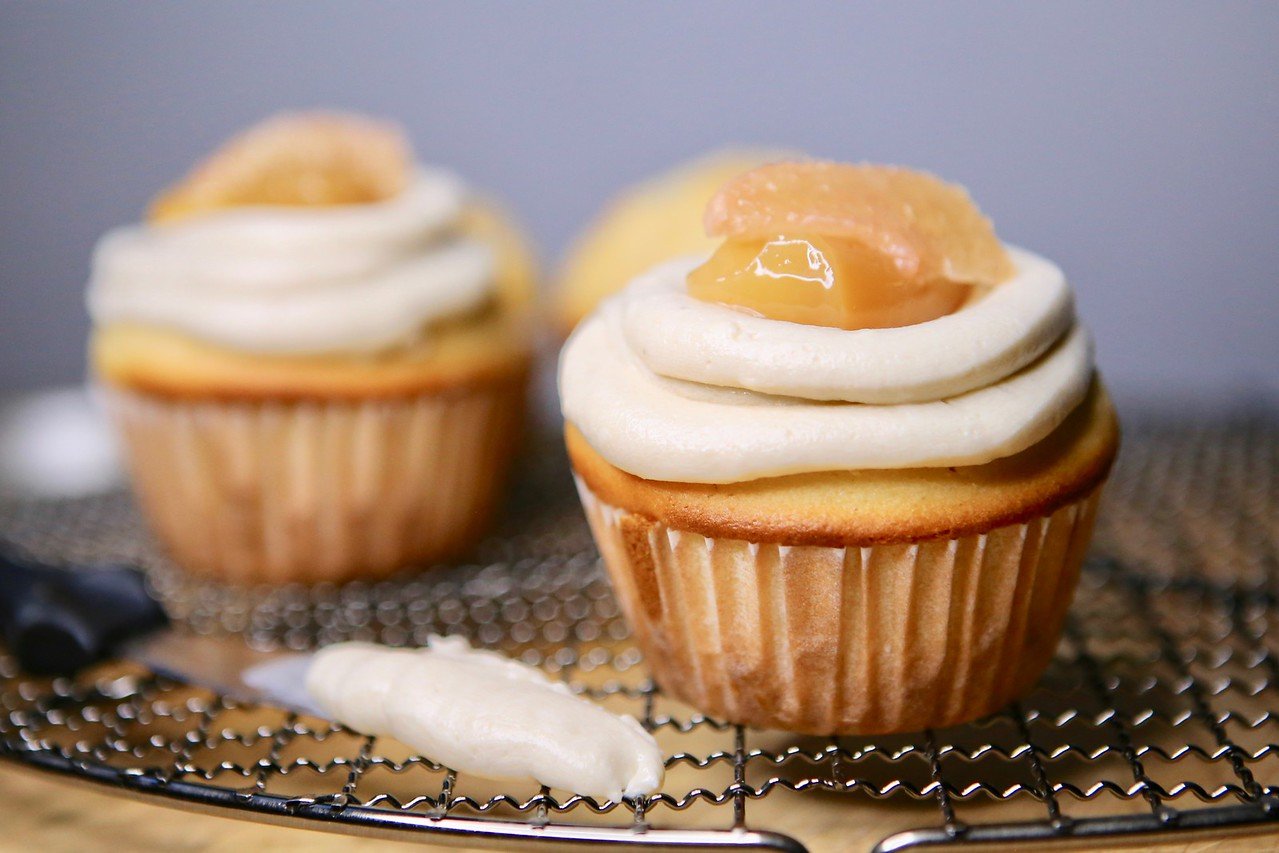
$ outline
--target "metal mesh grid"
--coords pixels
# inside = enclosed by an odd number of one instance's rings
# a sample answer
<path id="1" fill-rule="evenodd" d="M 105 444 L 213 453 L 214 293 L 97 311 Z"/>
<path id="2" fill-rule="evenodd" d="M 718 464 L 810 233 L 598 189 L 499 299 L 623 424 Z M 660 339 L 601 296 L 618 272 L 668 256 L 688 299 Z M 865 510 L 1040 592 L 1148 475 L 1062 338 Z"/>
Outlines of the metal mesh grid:
<path id="1" fill-rule="evenodd" d="M 649 681 L 608 589 L 556 453 L 543 453 L 516 500 L 515 522 L 482 547 L 483 563 L 377 584 L 242 592 L 185 580 L 151 550 L 124 495 L 56 505 L 8 504 L 0 508 L 0 530 L 45 558 L 134 560 L 151 568 L 157 593 L 187 629 L 205 634 L 242 633 L 255 647 L 303 647 L 350 637 L 413 645 L 433 633 L 459 633 L 553 672 L 606 707 L 639 717 L 667 752 L 668 779 L 662 791 L 640 802 L 608 803 L 535 786 L 503 786 L 443 768 L 391 741 L 364 737 L 326 722 L 236 701 L 119 663 L 73 679 L 25 679 L 0 655 L 0 749 L 28 762 L 174 797 L 343 825 L 435 831 L 438 840 L 499 844 L 530 838 L 797 848 L 796 840 L 767 832 L 796 801 L 838 815 L 866 798 L 912 804 L 903 825 L 921 827 L 882 840 L 881 849 L 964 840 L 1008 840 L 1256 822 L 1279 817 L 1279 624 L 1279 457 L 1279 421 L 1256 414 L 1211 422 L 1151 420 L 1132 429 L 1103 511 L 1095 549 L 1056 659 L 1034 693 L 1004 712 L 971 725 L 904 736 L 814 738 L 728 726 L 669 699 Z"/>

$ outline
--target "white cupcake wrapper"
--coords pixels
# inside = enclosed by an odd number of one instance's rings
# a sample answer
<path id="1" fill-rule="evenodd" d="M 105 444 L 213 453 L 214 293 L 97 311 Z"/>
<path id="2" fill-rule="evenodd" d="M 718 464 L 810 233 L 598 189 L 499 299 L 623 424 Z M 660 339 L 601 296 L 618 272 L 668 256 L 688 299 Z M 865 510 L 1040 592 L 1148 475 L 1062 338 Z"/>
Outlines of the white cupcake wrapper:
<path id="1" fill-rule="evenodd" d="M 992 713 L 1030 689 L 1054 654 L 1090 537 L 1100 489 L 1045 516 L 954 539 L 843 548 L 758 544 L 679 531 L 654 520 L 602 503 L 579 478 L 577 488 L 622 607 L 656 680 L 665 690 L 709 714 L 737 723 L 817 734 L 877 734 L 951 725 Z"/>
<path id="2" fill-rule="evenodd" d="M 123 439 L 137 496 L 156 533 L 176 561 L 189 571 L 240 584 L 333 581 L 384 576 L 406 566 L 448 558 L 465 549 L 481 535 L 498 500 L 519 430 L 523 396 L 512 387 L 492 387 L 390 400 L 311 402 L 233 402 L 176 400 L 109 388 L 103 397 Z"/>

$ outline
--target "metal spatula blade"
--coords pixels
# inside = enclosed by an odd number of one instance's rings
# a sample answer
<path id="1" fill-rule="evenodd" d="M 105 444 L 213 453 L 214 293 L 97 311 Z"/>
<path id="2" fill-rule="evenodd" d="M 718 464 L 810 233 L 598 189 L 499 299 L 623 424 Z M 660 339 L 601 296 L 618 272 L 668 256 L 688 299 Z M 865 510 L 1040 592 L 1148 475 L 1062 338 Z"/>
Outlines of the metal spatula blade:
<path id="1" fill-rule="evenodd" d="M 131 566 L 56 566 L 38 562 L 13 548 L 0 546 L 0 628 L 5 642 L 25 671 L 41 675 L 69 675 L 112 656 L 137 661 L 157 674 L 210 689 L 236 700 L 279 705 L 302 713 L 320 715 L 305 690 L 305 673 L 311 656 L 289 652 L 263 652 L 252 649 L 240 638 L 201 636 L 174 629 L 148 591 L 144 574 Z"/>
<path id="2" fill-rule="evenodd" d="M 239 702 L 274 705 L 288 710 L 323 718 L 327 716 L 311 700 L 305 688 L 305 676 L 313 655 L 307 653 L 253 650 L 238 638 L 201 636 L 168 629 L 162 629 L 131 640 L 120 646 L 118 656 L 140 663 L 158 675 L 207 688 Z"/>

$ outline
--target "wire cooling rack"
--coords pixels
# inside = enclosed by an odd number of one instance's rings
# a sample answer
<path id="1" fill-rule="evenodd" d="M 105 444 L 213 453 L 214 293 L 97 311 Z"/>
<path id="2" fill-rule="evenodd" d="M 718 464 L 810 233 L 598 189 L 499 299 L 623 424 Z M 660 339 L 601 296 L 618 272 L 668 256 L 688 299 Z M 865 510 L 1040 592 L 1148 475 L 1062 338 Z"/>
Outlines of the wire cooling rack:
<path id="1" fill-rule="evenodd" d="M 1279 420 L 1270 412 L 1212 420 L 1140 419 L 1130 431 L 1100 519 L 1096 545 L 1056 658 L 1035 692 L 1002 713 L 970 725 L 903 736 L 816 738 L 739 728 L 699 714 L 667 697 L 649 680 L 606 584 L 558 454 L 540 452 L 520 491 L 510 525 L 481 547 L 481 562 L 376 584 L 238 591 L 183 579 L 152 550 L 125 495 L 69 502 L 0 504 L 0 532 L 45 559 L 133 561 L 149 568 L 157 594 L 183 629 L 261 648 L 305 648 L 350 637 L 413 645 L 436 633 L 458 634 L 545 668 L 609 709 L 639 717 L 666 751 L 667 779 L 661 792 L 636 802 L 603 802 L 537 786 L 501 785 L 452 771 L 389 740 L 366 737 L 321 720 L 237 701 L 124 663 L 106 665 L 75 679 L 34 680 L 0 654 L 0 754 L 20 762 L 187 804 L 224 807 L 246 817 L 476 846 L 515 846 L 534 840 L 567 844 L 750 847 L 798 851 L 856 838 L 885 851 L 930 845 L 1068 838 L 1262 824 L 1279 818 Z M 855 829 L 868 821 L 879 828 L 869 838 Z"/>

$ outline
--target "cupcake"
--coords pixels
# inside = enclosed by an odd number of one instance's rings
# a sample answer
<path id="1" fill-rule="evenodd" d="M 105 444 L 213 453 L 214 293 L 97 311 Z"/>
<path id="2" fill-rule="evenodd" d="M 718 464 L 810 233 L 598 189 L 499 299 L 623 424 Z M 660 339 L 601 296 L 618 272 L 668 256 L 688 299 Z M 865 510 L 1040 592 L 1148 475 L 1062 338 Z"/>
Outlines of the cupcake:
<path id="1" fill-rule="evenodd" d="M 1090 338 L 1074 317 L 1072 294 L 1060 269 L 1040 256 L 1002 244 L 964 190 L 925 174 L 889 167 L 812 162 L 768 165 L 729 180 L 708 203 L 705 227 L 723 242 L 711 255 L 667 261 L 639 277 L 580 326 L 562 350 L 559 379 L 568 448 L 586 513 L 618 598 L 655 678 L 665 691 L 716 717 L 740 724 L 818 734 L 882 734 L 962 723 L 998 710 L 1034 685 L 1054 653 L 1091 533 L 1097 501 L 1119 443 L 1116 416 L 1093 366 Z"/>
<path id="2" fill-rule="evenodd" d="M 785 159 L 788 153 L 763 149 L 731 148 L 712 152 L 624 190 L 577 240 L 568 252 L 556 289 L 553 320 L 564 337 L 603 299 L 621 290 L 631 279 L 657 263 L 682 255 L 711 251 L 716 243 L 705 233 L 701 222 L 703 210 L 713 193 L 729 178 L 770 161 Z"/>
<path id="3" fill-rule="evenodd" d="M 530 363 L 530 309 L 534 267 L 520 237 L 492 205 L 481 202 L 450 171 L 418 164 L 398 128 L 355 116 L 304 113 L 273 118 L 234 139 L 153 203 L 148 222 L 108 232 L 95 249 L 87 302 L 93 321 L 90 364 L 123 441 L 137 497 L 158 538 L 178 564 L 196 574 L 236 583 L 336 581 L 385 576 L 404 567 L 456 558 L 475 543 L 493 517 L 518 440 Z"/>

